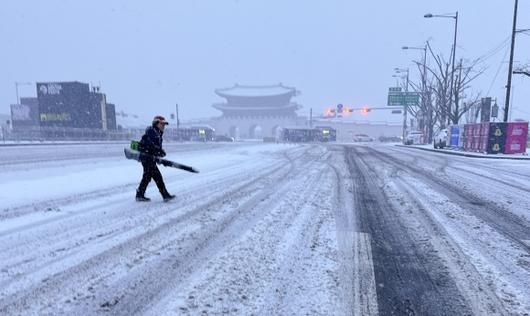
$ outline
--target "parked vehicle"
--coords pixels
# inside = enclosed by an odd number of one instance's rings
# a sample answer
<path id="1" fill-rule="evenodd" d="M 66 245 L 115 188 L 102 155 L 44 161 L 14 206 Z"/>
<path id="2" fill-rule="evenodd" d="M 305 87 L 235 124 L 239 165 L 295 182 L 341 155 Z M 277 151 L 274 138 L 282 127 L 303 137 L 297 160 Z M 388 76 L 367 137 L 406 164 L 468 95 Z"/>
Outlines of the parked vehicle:
<path id="1" fill-rule="evenodd" d="M 222 135 L 218 135 L 216 136 L 215 137 L 215 141 L 218 142 L 233 142 L 235 141 L 234 137 L 231 137 Z"/>
<path id="2" fill-rule="evenodd" d="M 409 131 L 407 135 L 405 141 L 405 145 L 409 145 L 422 144 L 424 143 L 424 135 L 422 131 Z"/>
<path id="3" fill-rule="evenodd" d="M 353 137 L 353 141 L 356 142 L 372 142 L 374 139 L 371 137 L 365 134 L 355 134 Z"/>
<path id="4" fill-rule="evenodd" d="M 402 137 L 398 136 L 380 136 L 379 139 L 380 142 L 402 142 Z"/>
<path id="5" fill-rule="evenodd" d="M 448 142 L 447 143 L 448 137 L 448 130 L 446 129 L 441 129 L 433 135 L 433 145 L 435 149 L 439 148 L 442 149 L 446 147 Z"/>

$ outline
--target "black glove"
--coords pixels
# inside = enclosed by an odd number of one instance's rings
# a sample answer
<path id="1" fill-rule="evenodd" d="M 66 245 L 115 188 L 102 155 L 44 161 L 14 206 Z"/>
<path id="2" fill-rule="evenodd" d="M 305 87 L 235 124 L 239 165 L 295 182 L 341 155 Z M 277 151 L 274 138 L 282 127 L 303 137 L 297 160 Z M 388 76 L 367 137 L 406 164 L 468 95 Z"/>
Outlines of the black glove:
<path id="1" fill-rule="evenodd" d="M 160 149 L 159 154 L 160 157 L 165 157 L 166 156 L 166 152 L 162 149 Z"/>
<path id="2" fill-rule="evenodd" d="M 162 160 L 162 165 L 166 167 L 168 167 L 172 165 L 170 161 L 164 160 Z"/>

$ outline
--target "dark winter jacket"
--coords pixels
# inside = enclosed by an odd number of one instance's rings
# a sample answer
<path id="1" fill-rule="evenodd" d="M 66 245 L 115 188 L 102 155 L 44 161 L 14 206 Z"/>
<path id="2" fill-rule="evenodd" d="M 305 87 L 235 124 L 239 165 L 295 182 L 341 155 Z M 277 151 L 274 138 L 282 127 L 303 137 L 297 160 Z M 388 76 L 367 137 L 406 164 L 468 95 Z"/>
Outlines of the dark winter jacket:
<path id="1" fill-rule="evenodd" d="M 155 126 L 149 126 L 146 130 L 140 141 L 139 147 L 139 151 L 147 153 L 154 156 L 163 157 L 167 154 L 165 152 L 162 148 L 162 144 L 163 138 L 162 140 L 163 132 Z"/>

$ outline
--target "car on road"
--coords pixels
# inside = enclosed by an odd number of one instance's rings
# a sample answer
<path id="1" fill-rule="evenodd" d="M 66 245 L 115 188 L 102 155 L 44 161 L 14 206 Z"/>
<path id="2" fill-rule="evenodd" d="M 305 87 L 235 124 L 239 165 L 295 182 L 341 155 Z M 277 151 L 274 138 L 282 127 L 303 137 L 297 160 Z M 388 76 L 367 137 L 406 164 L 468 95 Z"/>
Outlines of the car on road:
<path id="1" fill-rule="evenodd" d="M 402 137 L 398 136 L 381 136 L 378 138 L 380 142 L 402 142 Z"/>
<path id="2" fill-rule="evenodd" d="M 410 131 L 409 133 L 408 131 L 405 141 L 405 145 L 410 145 L 423 144 L 424 142 L 424 135 L 422 131 Z"/>
<path id="3" fill-rule="evenodd" d="M 436 149 L 440 148 L 441 149 L 442 149 L 447 146 L 447 143 L 448 133 L 447 129 L 441 129 L 434 134 L 433 139 L 433 147 Z"/>
<path id="4" fill-rule="evenodd" d="M 365 134 L 355 134 L 353 137 L 353 141 L 356 142 L 372 142 L 374 139 L 371 137 Z"/>
<path id="5" fill-rule="evenodd" d="M 222 135 L 218 135 L 216 136 L 215 137 L 215 141 L 218 142 L 233 142 L 235 141 L 234 137 L 231 137 Z"/>

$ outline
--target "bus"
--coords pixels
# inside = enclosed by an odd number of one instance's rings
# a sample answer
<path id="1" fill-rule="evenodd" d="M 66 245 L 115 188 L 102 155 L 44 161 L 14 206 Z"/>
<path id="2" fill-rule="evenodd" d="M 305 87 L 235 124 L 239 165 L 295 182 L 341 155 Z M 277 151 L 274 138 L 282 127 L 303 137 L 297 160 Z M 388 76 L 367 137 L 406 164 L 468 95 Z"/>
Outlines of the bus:
<path id="1" fill-rule="evenodd" d="M 283 128 L 281 135 L 281 141 L 290 142 L 332 142 L 336 141 L 336 130 L 330 127 L 322 126 L 313 128 L 297 127 L 291 127 Z"/>
<path id="2" fill-rule="evenodd" d="M 337 133 L 335 129 L 331 127 L 327 126 L 318 126 L 314 129 L 318 131 L 315 134 L 315 141 L 324 142 L 335 142 Z"/>
<path id="3" fill-rule="evenodd" d="M 212 127 L 206 126 L 193 126 L 191 127 L 187 127 L 176 129 L 172 129 L 170 133 L 169 137 L 178 141 L 196 141 L 207 142 L 215 140 L 215 131 Z"/>

